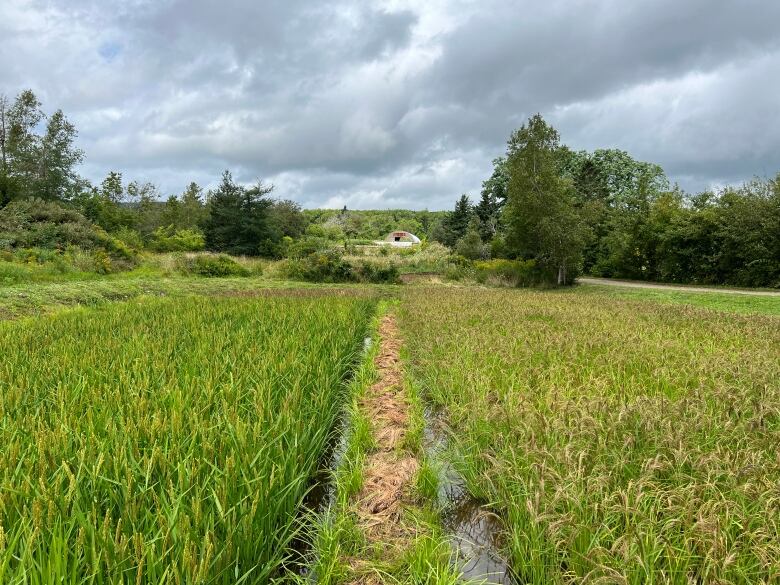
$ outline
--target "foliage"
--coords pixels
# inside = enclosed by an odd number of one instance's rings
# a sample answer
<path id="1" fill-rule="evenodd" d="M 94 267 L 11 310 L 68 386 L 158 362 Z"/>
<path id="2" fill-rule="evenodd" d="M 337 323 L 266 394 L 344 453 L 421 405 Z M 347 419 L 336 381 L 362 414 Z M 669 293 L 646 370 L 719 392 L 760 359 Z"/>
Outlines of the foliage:
<path id="1" fill-rule="evenodd" d="M 151 583 L 266 583 L 282 566 L 297 528 L 296 516 L 344 402 L 343 382 L 362 343 L 374 302 L 347 298 L 294 298 L 289 298 L 152 300 L 110 306 L 94 312 L 71 312 L 57 317 L 0 326 L 0 344 L 4 351 L 0 380 L 2 389 L 0 475 L 2 543 L 0 550 L 0 580 L 4 583 L 34 582 Z"/>
<path id="2" fill-rule="evenodd" d="M 14 200 L 35 197 L 52 200 L 68 200 L 81 185 L 81 181 L 74 169 L 83 161 L 83 153 L 75 147 L 76 129 L 59 109 L 50 116 L 45 116 L 40 102 L 31 90 L 25 90 L 19 94 L 12 103 L 4 96 L 0 95 L 0 208 Z"/>
<path id="3" fill-rule="evenodd" d="M 332 242 L 324 238 L 305 236 L 300 239 L 291 243 L 287 248 L 286 252 L 286 256 L 290 258 L 300 259 L 315 253 L 323 251 L 332 246 Z"/>
<path id="4" fill-rule="evenodd" d="M 302 237 L 306 229 L 306 219 L 299 204 L 290 200 L 275 200 L 269 208 L 269 221 L 272 227 L 276 232 L 275 239 L 280 240 L 285 237 L 294 239 L 298 239 Z"/>
<path id="5" fill-rule="evenodd" d="M 571 182 L 560 174 L 561 151 L 558 133 L 537 114 L 528 120 L 527 124 L 512 134 L 507 164 L 510 176 L 505 210 L 507 229 L 506 246 L 512 255 L 525 259 L 533 259 L 548 281 L 559 285 L 573 282 L 580 264 L 582 255 L 584 229 L 574 205 L 574 190 Z"/>
<path id="6" fill-rule="evenodd" d="M 483 181 L 480 201 L 474 210 L 480 222 L 480 235 L 485 242 L 490 241 L 498 232 L 500 227 L 501 213 L 506 202 L 510 175 L 505 157 L 499 157 L 493 160 L 493 173 L 487 180 Z"/>
<path id="7" fill-rule="evenodd" d="M 121 173 L 111 171 L 98 187 L 93 187 L 83 190 L 73 198 L 72 203 L 87 219 L 111 233 L 116 231 L 132 229 L 137 232 L 140 221 L 137 210 L 128 205 L 127 195 L 123 186 Z"/>
<path id="8" fill-rule="evenodd" d="M 119 241 L 123 242 L 128 247 L 135 250 L 142 250 L 144 247 L 144 241 L 142 235 L 137 231 L 128 227 L 123 227 L 111 233 L 112 237 Z"/>
<path id="9" fill-rule="evenodd" d="M 167 199 L 164 209 L 160 212 L 160 221 L 162 225 L 173 226 L 178 230 L 193 230 L 198 229 L 207 216 L 207 211 L 203 199 L 203 193 L 201 187 L 196 183 L 192 182 L 179 197 L 171 196 Z"/>
<path id="10" fill-rule="evenodd" d="M 260 183 L 250 189 L 235 183 L 230 172 L 226 170 L 223 174 L 220 186 L 210 194 L 208 206 L 209 214 L 203 223 L 206 246 L 209 250 L 237 255 L 262 256 L 271 256 L 275 254 L 275 247 L 281 237 L 272 230 L 269 221 L 269 209 L 274 204 L 268 196 L 274 188 Z"/>
<path id="11" fill-rule="evenodd" d="M 457 243 L 455 247 L 456 253 L 471 260 L 478 260 L 487 258 L 489 255 L 489 249 L 482 241 L 479 230 L 480 224 L 478 218 L 474 217 L 469 225 L 469 227 L 465 234 Z"/>
<path id="12" fill-rule="evenodd" d="M 345 257 L 353 264 L 364 262 L 386 267 L 396 266 L 400 273 L 442 273 L 452 266 L 453 262 L 457 262 L 459 257 L 455 255 L 445 246 L 437 242 L 424 242 L 420 245 L 406 248 L 398 248 L 387 246 L 376 248 L 358 248 L 356 252 L 363 252 L 359 254 L 350 254 Z"/>
<path id="13" fill-rule="evenodd" d="M 311 282 L 322 282 L 326 283 L 343 282 L 350 282 L 354 280 L 351 264 L 344 259 L 341 253 L 335 250 L 326 250 L 319 252 L 314 252 L 298 260 L 287 260 L 285 267 L 285 275 L 289 278 Z"/>
<path id="14" fill-rule="evenodd" d="M 536 285 L 539 281 L 539 277 L 534 260 L 528 260 L 524 261 L 518 260 L 494 259 L 492 260 L 474 262 L 474 267 L 475 279 L 477 282 L 497 285 L 504 285 L 518 287 Z"/>
<path id="15" fill-rule="evenodd" d="M 179 264 L 179 270 L 186 274 L 193 274 L 208 277 L 222 277 L 249 276 L 249 270 L 228 255 L 220 254 L 188 254 L 180 257 Z"/>
<path id="16" fill-rule="evenodd" d="M 64 252 L 70 248 L 75 247 L 88 251 L 105 254 L 109 261 L 100 259 L 101 270 L 105 270 L 112 261 L 116 264 L 115 268 L 130 268 L 137 260 L 136 254 L 125 243 L 110 236 L 84 218 L 80 213 L 55 202 L 32 198 L 15 201 L 0 211 L 0 248 L 12 249 L 29 248 L 40 248 Z"/>
<path id="17" fill-rule="evenodd" d="M 438 227 L 432 234 L 432 238 L 450 247 L 454 247 L 460 239 L 465 236 L 474 215 L 474 209 L 468 196 L 464 193 L 456 202 L 454 211 L 447 214 Z"/>
<path id="18" fill-rule="evenodd" d="M 349 228 L 351 240 L 374 241 L 384 239 L 390 231 L 400 230 L 407 231 L 416 235 L 422 239 L 430 239 L 432 232 L 447 213 L 442 211 L 384 210 L 359 210 L 307 209 L 302 212 L 309 224 L 307 231 L 312 235 L 323 237 L 339 241 L 345 238 L 345 227 Z"/>
<path id="19" fill-rule="evenodd" d="M 387 284 L 395 284 L 399 282 L 400 271 L 397 265 L 382 266 L 368 262 L 361 262 L 353 266 L 354 279 L 359 282 Z"/>
<path id="20" fill-rule="evenodd" d="M 87 279 L 116 270 L 116 267 L 102 250 L 87 251 L 74 247 L 69 247 L 63 250 L 40 248 L 18 248 L 11 250 L 0 251 L 0 285 L 26 284 L 44 282 L 57 282 L 81 279 Z"/>
<path id="21" fill-rule="evenodd" d="M 399 271 L 397 266 L 391 263 L 381 264 L 358 259 L 351 262 L 340 252 L 334 249 L 330 249 L 312 253 L 302 258 L 283 261 L 282 274 L 288 278 L 310 282 L 329 283 L 363 282 L 368 283 L 396 283 L 399 278 Z"/>
<path id="22" fill-rule="evenodd" d="M 204 249 L 205 245 L 205 240 L 203 235 L 198 229 L 176 229 L 174 225 L 170 225 L 167 227 L 160 227 L 152 234 L 149 246 L 152 250 L 159 252 L 194 251 L 199 251 Z"/>
<path id="23" fill-rule="evenodd" d="M 600 149 L 593 152 L 573 151 L 559 143 L 558 133 L 537 114 L 510 137 L 506 156 L 495 159 L 492 175 L 483 183 L 482 198 L 473 211 L 479 219 L 478 229 L 483 242 L 489 245 L 490 257 L 533 258 L 547 282 L 571 282 L 580 268 L 591 275 L 672 282 L 780 287 L 780 180 L 753 180 L 739 187 L 726 187 L 715 193 L 687 194 L 671 184 L 659 165 L 633 159 L 628 153 L 615 149 Z M 445 229 L 446 220 L 438 229 L 436 237 L 453 247 L 456 241 Z M 471 250 L 464 245 L 458 252 L 472 258 L 477 239 L 470 235 Z"/>

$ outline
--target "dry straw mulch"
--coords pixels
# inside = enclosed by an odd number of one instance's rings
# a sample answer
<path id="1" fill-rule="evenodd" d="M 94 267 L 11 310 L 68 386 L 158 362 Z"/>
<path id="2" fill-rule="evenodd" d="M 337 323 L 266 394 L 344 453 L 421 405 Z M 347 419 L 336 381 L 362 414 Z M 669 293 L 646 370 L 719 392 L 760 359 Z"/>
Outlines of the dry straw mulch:
<path id="1" fill-rule="evenodd" d="M 401 517 L 404 505 L 410 498 L 410 490 L 419 466 L 418 459 L 401 448 L 409 425 L 409 407 L 404 397 L 403 374 L 400 362 L 400 351 L 401 343 L 397 324 L 394 315 L 385 315 L 379 326 L 380 348 L 375 361 L 378 372 L 378 380 L 367 391 L 360 403 L 360 408 L 371 422 L 377 449 L 367 455 L 364 470 L 364 484 L 353 503 L 358 519 L 358 525 L 362 530 L 369 545 L 379 544 L 400 547 L 413 536 L 413 528 L 404 525 Z"/>

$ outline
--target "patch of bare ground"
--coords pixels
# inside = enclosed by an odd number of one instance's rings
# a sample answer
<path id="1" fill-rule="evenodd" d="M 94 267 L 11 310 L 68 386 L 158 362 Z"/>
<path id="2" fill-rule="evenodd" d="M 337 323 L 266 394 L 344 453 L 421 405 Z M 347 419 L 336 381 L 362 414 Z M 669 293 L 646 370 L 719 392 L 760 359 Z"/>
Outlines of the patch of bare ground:
<path id="1" fill-rule="evenodd" d="M 384 555 L 403 550 L 416 533 L 415 527 L 404 523 L 402 516 L 405 506 L 412 503 L 412 488 L 419 465 L 418 458 L 402 448 L 409 425 L 409 406 L 404 396 L 403 373 L 400 361 L 401 340 L 394 315 L 387 315 L 381 320 L 379 328 L 380 347 L 375 363 L 379 379 L 366 391 L 359 404 L 361 410 L 371 422 L 376 448 L 366 456 L 363 474 L 363 486 L 352 502 L 352 508 L 357 517 L 357 525 L 362 532 L 369 548 L 381 548 Z M 365 559 L 355 559 L 350 563 L 355 575 L 354 583 L 376 583 L 380 577 L 369 571 L 370 565 Z"/>

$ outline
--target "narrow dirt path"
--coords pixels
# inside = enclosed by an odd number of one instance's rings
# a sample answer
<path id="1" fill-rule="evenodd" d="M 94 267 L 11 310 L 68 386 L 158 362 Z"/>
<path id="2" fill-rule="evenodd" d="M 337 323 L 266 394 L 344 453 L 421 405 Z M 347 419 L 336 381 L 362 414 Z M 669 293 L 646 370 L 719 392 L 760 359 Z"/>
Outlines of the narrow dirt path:
<path id="1" fill-rule="evenodd" d="M 731 294 L 753 296 L 759 296 L 780 297 L 780 292 L 768 291 L 756 291 L 735 289 L 669 285 L 664 284 L 644 283 L 640 282 L 588 277 L 581 277 L 577 279 L 578 283 L 589 285 L 600 285 L 630 288 L 636 288 L 699 293 L 708 293 Z"/>
<path id="2" fill-rule="evenodd" d="M 366 457 L 363 472 L 363 487 L 353 500 L 352 507 L 358 518 L 357 526 L 362 531 L 368 546 L 380 546 L 390 554 L 393 549 L 402 550 L 414 535 L 414 529 L 404 524 L 402 518 L 404 504 L 410 499 L 412 486 L 419 467 L 419 460 L 413 455 L 402 448 L 409 424 L 409 407 L 404 395 L 403 376 L 400 360 L 401 342 L 395 316 L 389 313 L 380 321 L 379 332 L 380 347 L 375 362 L 379 378 L 366 392 L 359 404 L 361 410 L 371 423 L 376 446 Z M 356 559 L 351 563 L 356 576 L 352 583 L 373 583 L 377 581 L 375 576 L 368 574 L 361 575 L 362 560 Z"/>

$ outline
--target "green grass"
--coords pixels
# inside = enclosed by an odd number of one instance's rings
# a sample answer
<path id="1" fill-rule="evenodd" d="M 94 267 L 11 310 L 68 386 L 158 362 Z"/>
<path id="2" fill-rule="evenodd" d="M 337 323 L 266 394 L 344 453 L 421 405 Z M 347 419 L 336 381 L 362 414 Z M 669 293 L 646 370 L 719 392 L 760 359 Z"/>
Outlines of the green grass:
<path id="1" fill-rule="evenodd" d="M 749 314 L 763 314 L 780 316 L 780 296 L 757 296 L 714 292 L 708 293 L 653 289 L 627 288 L 586 284 L 577 287 L 576 294 L 599 296 L 608 299 L 625 299 L 641 301 L 650 301 L 671 304 L 680 304 L 691 305 L 719 311 Z"/>
<path id="2" fill-rule="evenodd" d="M 780 581 L 780 523 L 777 504 L 780 469 L 777 447 L 780 436 L 780 319 L 770 315 L 743 315 L 614 295 L 465 288 L 409 288 L 404 290 L 400 322 L 416 380 L 423 385 L 427 397 L 444 412 L 451 428 L 455 462 L 473 494 L 491 503 L 506 524 L 506 551 L 519 582 L 537 584 L 588 583 L 774 583 Z"/>
<path id="3" fill-rule="evenodd" d="M 0 323 L 0 445 L 0 583 L 264 583 L 278 571 L 298 526 L 296 514 L 346 396 L 343 383 L 359 351 L 375 301 L 356 298 L 289 298 L 238 299 L 230 298 L 145 299 L 25 321 Z"/>
<path id="4" fill-rule="evenodd" d="M 63 282 L 68 281 L 98 279 L 104 277 L 94 272 L 84 271 L 69 267 L 65 268 L 59 265 L 53 264 L 40 265 L 36 264 L 22 263 L 4 261 L 0 259 L 0 286 L 6 286 L 24 283 L 43 282 Z"/>

